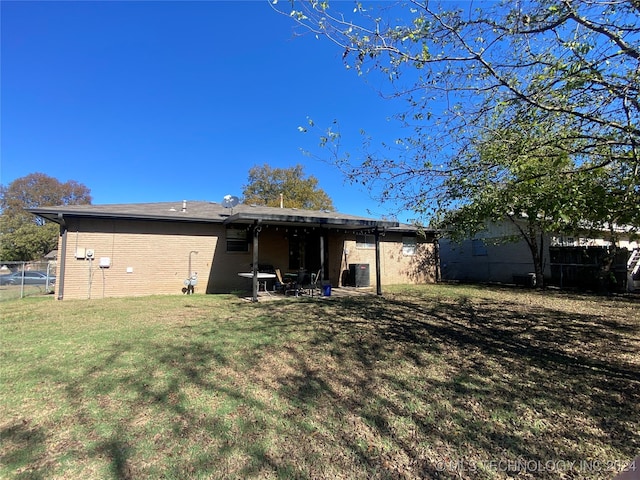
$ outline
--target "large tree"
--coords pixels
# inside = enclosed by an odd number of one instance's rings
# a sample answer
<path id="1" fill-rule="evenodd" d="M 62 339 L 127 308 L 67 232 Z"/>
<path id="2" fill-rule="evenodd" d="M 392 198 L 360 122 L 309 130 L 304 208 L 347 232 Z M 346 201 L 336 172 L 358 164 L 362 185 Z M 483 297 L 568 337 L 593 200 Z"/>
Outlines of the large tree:
<path id="1" fill-rule="evenodd" d="M 266 164 L 261 166 L 254 166 L 249 170 L 248 182 L 243 191 L 244 203 L 276 207 L 280 205 L 282 195 L 283 206 L 290 208 L 298 208 L 312 210 L 335 210 L 332 201 L 326 192 L 318 187 L 318 179 L 313 176 L 305 176 L 303 167 L 299 165 L 288 168 L 273 168 Z"/>
<path id="2" fill-rule="evenodd" d="M 91 204 L 90 190 L 85 186 L 72 180 L 63 183 L 54 178 L 42 173 L 33 173 L 23 177 L 16 179 L 7 186 L 0 186 L 0 207 L 2 212 L 0 218 L 0 259 L 7 261 L 25 261 L 37 259 L 56 248 L 58 237 L 58 225 L 48 222 L 26 211 L 26 209 L 43 206 L 82 204 Z"/>
<path id="3" fill-rule="evenodd" d="M 614 192 L 619 186 L 626 201 L 608 205 L 617 209 L 614 219 L 637 220 L 639 176 L 640 112 L 640 3 L 636 0 L 552 0 L 473 2 L 412 1 L 399 3 L 355 3 L 355 9 L 338 2 L 303 0 L 274 5 L 305 28 L 338 44 L 347 66 L 367 75 L 384 75 L 388 86 L 384 94 L 408 101 L 397 117 L 410 133 L 385 145 L 386 149 L 372 148 L 374 139 L 365 139 L 363 156 L 337 157 L 337 163 L 353 181 L 379 185 L 379 197 L 428 217 L 435 212 L 458 207 L 459 198 L 450 198 L 449 182 L 463 175 L 483 175 L 492 162 L 466 162 L 468 170 L 460 171 L 458 162 L 477 152 L 476 141 L 487 137 L 488 116 L 493 131 L 505 131 L 535 114 L 538 124 L 552 125 L 553 137 L 546 135 L 528 144 L 528 167 L 517 174 L 519 184 L 546 177 L 553 183 L 584 172 L 598 176 L 604 191 Z M 550 169 L 543 160 L 552 142 L 553 149 L 564 152 L 567 160 Z M 603 223 L 613 216 L 607 209 L 591 209 L 589 220 Z M 341 137 L 334 127 L 323 136 L 322 143 L 330 145 Z"/>
<path id="4" fill-rule="evenodd" d="M 489 239 L 498 242 L 523 240 L 529 248 L 538 286 L 543 287 L 544 256 L 545 240 L 552 233 L 574 231 L 585 227 L 584 218 L 590 211 L 590 201 L 596 197 L 596 187 L 602 173 L 578 171 L 570 175 L 557 172 L 577 169 L 566 151 L 554 143 L 554 138 L 565 133 L 562 128 L 542 122 L 533 115 L 505 128 L 491 128 L 488 124 L 485 135 L 475 140 L 469 150 L 450 164 L 458 174 L 449 176 L 443 181 L 442 197 L 447 199 L 448 208 L 436 225 L 449 232 L 453 239 L 466 238 L 488 228 L 490 224 L 511 223 L 517 234 L 509 237 Z M 546 143 L 544 151 L 535 147 Z"/>

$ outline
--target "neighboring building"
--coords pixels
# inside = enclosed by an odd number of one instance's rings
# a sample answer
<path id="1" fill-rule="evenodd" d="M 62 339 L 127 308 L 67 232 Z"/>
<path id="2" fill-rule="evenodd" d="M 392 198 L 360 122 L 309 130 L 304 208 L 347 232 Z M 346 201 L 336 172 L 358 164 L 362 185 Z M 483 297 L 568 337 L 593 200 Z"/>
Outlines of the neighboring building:
<path id="1" fill-rule="evenodd" d="M 56 294 L 59 299 L 76 299 L 178 293 L 184 288 L 184 282 L 196 271 L 198 279 L 196 293 L 219 293 L 247 289 L 252 282 L 237 275 L 241 272 L 250 272 L 255 261 L 265 269 L 278 268 L 283 272 L 322 271 L 323 280 L 336 287 L 352 282 L 354 266 L 358 266 L 359 283 L 380 289 L 382 284 L 425 283 L 435 280 L 437 269 L 437 246 L 434 231 L 421 236 L 413 226 L 331 212 L 239 205 L 229 208 L 214 202 L 184 202 L 107 205 L 72 205 L 29 209 L 31 213 L 60 224 Z"/>
<path id="2" fill-rule="evenodd" d="M 440 238 L 440 253 L 439 251 L 442 280 L 470 282 L 528 283 L 532 277 L 534 270 L 530 251 L 523 239 L 511 243 L 504 239 L 518 237 L 518 231 L 512 223 L 506 222 L 499 224 L 491 224 L 488 229 L 472 238 L 459 243 L 453 242 L 445 238 Z M 607 239 L 607 233 L 597 236 L 590 236 L 586 233 L 579 235 L 546 235 L 544 239 L 544 274 L 546 284 L 564 287 L 578 287 L 591 288 L 596 285 L 602 258 L 611 252 L 611 244 Z M 612 268 L 620 289 L 640 289 L 640 244 L 628 231 L 621 229 L 616 232 L 618 236 L 617 255 Z"/>

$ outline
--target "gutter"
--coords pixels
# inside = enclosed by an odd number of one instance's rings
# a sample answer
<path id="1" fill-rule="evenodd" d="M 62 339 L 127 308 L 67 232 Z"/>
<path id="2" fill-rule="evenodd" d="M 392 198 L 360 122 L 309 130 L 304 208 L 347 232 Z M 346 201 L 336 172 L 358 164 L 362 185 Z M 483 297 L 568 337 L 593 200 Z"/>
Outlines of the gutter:
<path id="1" fill-rule="evenodd" d="M 60 225 L 60 232 L 61 240 L 57 280 L 56 282 L 57 286 L 57 300 L 63 300 L 64 294 L 64 285 L 66 261 L 67 241 L 67 226 L 64 217 L 62 213 L 57 213 L 57 221 Z"/>
<path id="2" fill-rule="evenodd" d="M 69 217 L 103 218 L 110 219 L 135 220 L 151 220 L 170 221 L 185 222 L 208 223 L 222 223 L 222 218 L 188 217 L 172 215 L 138 214 L 99 212 L 82 212 L 69 210 L 67 211 L 53 211 L 50 209 L 33 208 L 26 210 L 35 215 L 42 217 L 55 223 L 60 223 L 59 215 L 63 214 Z"/>

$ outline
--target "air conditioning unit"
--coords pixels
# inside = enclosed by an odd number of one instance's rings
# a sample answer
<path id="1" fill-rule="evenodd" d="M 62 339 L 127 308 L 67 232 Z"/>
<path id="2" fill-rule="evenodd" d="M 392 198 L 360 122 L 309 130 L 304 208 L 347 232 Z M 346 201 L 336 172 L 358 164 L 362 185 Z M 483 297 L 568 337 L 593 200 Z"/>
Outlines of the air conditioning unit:
<path id="1" fill-rule="evenodd" d="M 360 287 L 370 287 L 370 279 L 369 264 L 349 264 L 349 282 L 351 286 Z"/>

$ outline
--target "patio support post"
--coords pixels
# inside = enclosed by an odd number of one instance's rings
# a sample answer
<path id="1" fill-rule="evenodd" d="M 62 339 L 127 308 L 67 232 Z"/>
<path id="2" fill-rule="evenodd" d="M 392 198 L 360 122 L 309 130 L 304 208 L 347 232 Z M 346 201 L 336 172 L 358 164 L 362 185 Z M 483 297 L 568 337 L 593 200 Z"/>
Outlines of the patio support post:
<path id="1" fill-rule="evenodd" d="M 258 262 L 259 235 L 261 228 L 261 220 L 257 220 L 254 222 L 253 233 L 253 256 L 252 271 L 253 275 L 252 280 L 252 302 L 258 302 L 258 280 L 257 276 L 259 267 Z"/>
<path id="2" fill-rule="evenodd" d="M 324 232 L 321 228 L 320 231 L 320 237 L 319 241 L 320 255 L 320 276 L 319 281 L 321 286 L 324 279 L 325 260 L 324 251 Z"/>
<path id="3" fill-rule="evenodd" d="M 381 277 L 380 258 L 380 232 L 377 226 L 374 232 L 375 242 L 375 255 L 376 267 L 375 265 L 376 273 L 376 281 L 377 295 L 382 295 Z"/>

